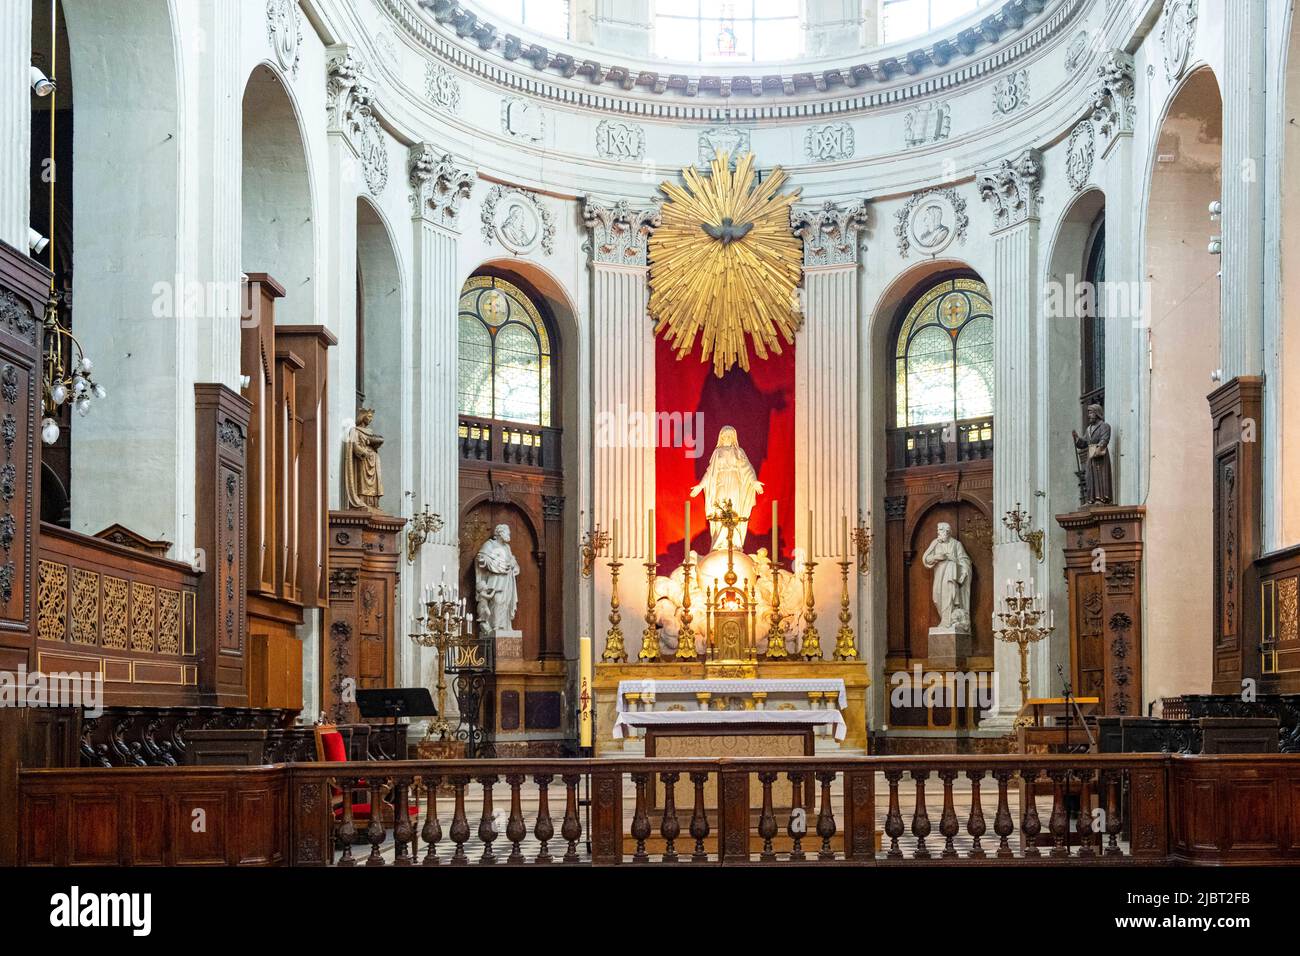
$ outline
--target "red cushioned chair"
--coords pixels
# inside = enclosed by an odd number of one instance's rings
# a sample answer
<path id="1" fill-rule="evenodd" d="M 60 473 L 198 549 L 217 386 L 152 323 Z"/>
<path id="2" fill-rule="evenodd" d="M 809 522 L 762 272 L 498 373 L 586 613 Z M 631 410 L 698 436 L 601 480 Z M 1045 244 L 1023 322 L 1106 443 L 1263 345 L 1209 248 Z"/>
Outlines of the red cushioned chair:
<path id="1" fill-rule="evenodd" d="M 343 734 L 335 724 L 318 724 L 314 727 L 317 759 L 322 762 L 347 762 L 349 758 L 347 743 Z M 357 784 L 360 789 L 353 790 L 349 797 L 352 801 L 352 815 L 359 842 L 366 843 L 365 830 L 371 815 L 368 784 L 364 779 L 358 779 Z M 344 795 L 341 788 L 331 787 L 331 805 L 335 822 L 342 820 L 344 813 Z M 384 800 L 380 809 L 381 821 L 387 829 L 394 817 L 394 810 L 390 801 Z M 407 811 L 414 823 L 419 813 L 418 799 L 412 799 Z M 418 828 L 412 837 L 412 853 L 418 845 Z"/>

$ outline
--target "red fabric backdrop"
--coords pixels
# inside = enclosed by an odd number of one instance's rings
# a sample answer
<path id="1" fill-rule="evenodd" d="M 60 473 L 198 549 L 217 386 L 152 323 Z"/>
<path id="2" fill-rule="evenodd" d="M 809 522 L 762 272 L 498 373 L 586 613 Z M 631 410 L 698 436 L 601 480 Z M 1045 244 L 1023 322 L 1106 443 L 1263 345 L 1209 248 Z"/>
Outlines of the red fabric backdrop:
<path id="1" fill-rule="evenodd" d="M 661 574 L 679 566 L 684 558 L 684 501 L 704 473 L 722 427 L 731 424 L 766 490 L 758 497 L 749 522 L 746 552 L 770 546 L 772 501 L 777 500 L 781 554 L 788 559 L 794 546 L 795 482 L 794 457 L 795 425 L 795 347 L 785 344 L 783 353 L 763 360 L 752 359 L 749 373 L 736 366 L 721 379 L 713 375 L 711 363 L 700 362 L 694 354 L 678 362 L 670 345 L 662 338 L 656 339 L 656 392 L 658 413 L 702 414 L 702 441 L 697 433 L 699 458 L 690 458 L 686 449 L 661 445 L 656 450 L 656 528 Z M 692 547 L 702 555 L 708 551 L 709 537 L 702 493 L 692 500 Z"/>

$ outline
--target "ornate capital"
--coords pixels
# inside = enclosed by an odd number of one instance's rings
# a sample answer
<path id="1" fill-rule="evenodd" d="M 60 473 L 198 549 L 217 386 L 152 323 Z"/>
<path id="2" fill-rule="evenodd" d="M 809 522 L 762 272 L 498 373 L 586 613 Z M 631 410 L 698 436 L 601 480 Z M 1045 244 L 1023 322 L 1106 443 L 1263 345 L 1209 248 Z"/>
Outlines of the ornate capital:
<path id="1" fill-rule="evenodd" d="M 830 265 L 852 265 L 857 263 L 862 232 L 869 223 L 868 201 L 863 200 L 845 209 L 828 200 L 816 208 L 791 207 L 790 216 L 791 229 L 803 240 L 803 260 L 805 266 Z"/>
<path id="2" fill-rule="evenodd" d="M 1042 169 L 1042 155 L 1039 150 L 1028 147 L 1015 157 L 977 171 L 976 180 L 982 200 L 992 205 L 994 219 L 993 232 L 1038 218 Z"/>
<path id="3" fill-rule="evenodd" d="M 367 186 L 372 194 L 379 195 L 386 187 L 389 175 L 386 136 L 373 112 L 373 96 L 368 85 L 361 79 L 365 67 L 352 54 L 348 47 L 336 47 L 327 61 L 327 111 L 329 132 L 342 133 L 351 145 L 361 162 Z"/>
<path id="4" fill-rule="evenodd" d="M 444 227 L 458 228 L 457 212 L 460 201 L 468 197 L 476 178 L 475 171 L 457 166 L 450 154 L 440 154 L 426 142 L 410 147 L 408 164 L 412 217 L 426 219 Z"/>
<path id="5" fill-rule="evenodd" d="M 1135 70 L 1133 56 L 1117 48 L 1108 52 L 1098 69 L 1092 95 L 1092 118 L 1102 136 L 1112 139 L 1119 135 L 1131 135 L 1134 129 L 1135 113 Z"/>
<path id="6" fill-rule="evenodd" d="M 596 263 L 643 266 L 647 265 L 647 247 L 650 232 L 661 223 L 661 211 L 657 205 L 647 209 L 635 208 L 625 200 L 619 200 L 611 205 L 603 205 L 589 196 L 584 200 L 583 215 L 584 223 L 593 232 L 590 247 L 592 261 Z"/>

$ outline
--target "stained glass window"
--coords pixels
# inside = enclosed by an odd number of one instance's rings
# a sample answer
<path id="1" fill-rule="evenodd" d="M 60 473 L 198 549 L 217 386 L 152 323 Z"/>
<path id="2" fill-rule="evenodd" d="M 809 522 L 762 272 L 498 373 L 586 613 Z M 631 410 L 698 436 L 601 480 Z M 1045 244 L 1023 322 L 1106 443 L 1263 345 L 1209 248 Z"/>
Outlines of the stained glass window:
<path id="1" fill-rule="evenodd" d="M 551 424 L 551 342 L 544 322 L 534 303 L 516 286 L 498 277 L 478 276 L 470 278 L 462 290 L 459 309 L 459 408 L 460 414 L 544 426 Z"/>
<path id="2" fill-rule="evenodd" d="M 899 330 L 896 347 L 896 423 L 899 427 L 984 417 L 993 414 L 993 315 L 987 287 L 975 278 L 944 279 L 926 290 L 910 308 Z"/>
<path id="3" fill-rule="evenodd" d="M 802 35 L 799 0 L 657 0 L 654 9 L 654 35 L 656 55 L 662 58 L 700 62 L 773 61 L 797 58 L 802 52 Z"/>

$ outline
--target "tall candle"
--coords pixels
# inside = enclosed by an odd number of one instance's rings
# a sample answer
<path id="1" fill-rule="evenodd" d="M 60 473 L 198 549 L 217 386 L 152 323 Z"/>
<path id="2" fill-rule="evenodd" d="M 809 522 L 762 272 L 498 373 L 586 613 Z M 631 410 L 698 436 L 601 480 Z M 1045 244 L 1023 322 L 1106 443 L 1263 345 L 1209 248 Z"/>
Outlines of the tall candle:
<path id="1" fill-rule="evenodd" d="M 616 561 L 619 555 L 619 546 L 618 542 L 619 536 L 619 520 L 616 516 L 613 520 L 611 546 L 611 558 Z"/>
<path id="2" fill-rule="evenodd" d="M 847 516 L 842 514 L 842 553 L 844 557 L 844 561 L 848 559 L 848 544 L 849 538 L 848 533 Z"/>
<path id="3" fill-rule="evenodd" d="M 648 523 L 647 534 L 649 546 L 647 562 L 656 562 L 657 555 L 655 517 L 655 512 L 652 507 L 648 512 L 647 525 Z"/>
<path id="4" fill-rule="evenodd" d="M 684 517 L 684 541 L 683 562 L 685 563 L 689 561 L 691 545 L 691 502 L 689 498 L 685 499 Z"/>
<path id="5" fill-rule="evenodd" d="M 813 512 L 810 507 L 807 514 L 807 549 L 807 559 L 811 561 L 814 557 L 813 546 Z"/>
<path id="6" fill-rule="evenodd" d="M 778 563 L 780 559 L 778 523 L 778 502 L 773 501 L 772 508 L 772 561 Z"/>

